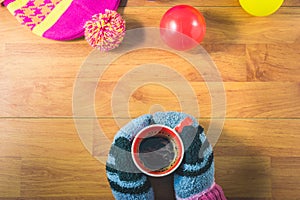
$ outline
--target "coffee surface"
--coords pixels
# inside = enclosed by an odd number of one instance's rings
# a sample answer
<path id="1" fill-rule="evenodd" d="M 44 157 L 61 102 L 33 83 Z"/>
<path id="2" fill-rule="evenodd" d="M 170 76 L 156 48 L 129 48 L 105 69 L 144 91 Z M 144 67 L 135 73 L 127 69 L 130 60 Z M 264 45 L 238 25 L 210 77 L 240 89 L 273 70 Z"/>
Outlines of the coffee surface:
<path id="1" fill-rule="evenodd" d="M 153 171 L 161 171 L 166 170 L 170 167 L 171 167 L 176 155 L 174 141 L 166 137 L 160 136 L 154 136 L 147 138 L 143 139 L 139 147 L 139 156 L 145 167 Z"/>

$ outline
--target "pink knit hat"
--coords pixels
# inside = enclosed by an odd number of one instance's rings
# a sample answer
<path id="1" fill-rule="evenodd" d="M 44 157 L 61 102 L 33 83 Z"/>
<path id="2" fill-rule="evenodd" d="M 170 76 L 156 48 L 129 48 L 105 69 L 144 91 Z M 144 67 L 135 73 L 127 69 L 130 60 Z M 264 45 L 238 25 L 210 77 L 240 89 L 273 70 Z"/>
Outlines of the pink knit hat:
<path id="1" fill-rule="evenodd" d="M 29 27 L 32 32 L 38 35 L 49 39 L 58 40 L 71 40 L 84 36 L 84 28 L 85 22 L 91 19 L 93 15 L 104 12 L 106 10 L 104 9 L 115 10 L 119 7 L 120 0 L 4 0 L 4 4 L 8 9 L 17 19 L 20 23 Z"/>

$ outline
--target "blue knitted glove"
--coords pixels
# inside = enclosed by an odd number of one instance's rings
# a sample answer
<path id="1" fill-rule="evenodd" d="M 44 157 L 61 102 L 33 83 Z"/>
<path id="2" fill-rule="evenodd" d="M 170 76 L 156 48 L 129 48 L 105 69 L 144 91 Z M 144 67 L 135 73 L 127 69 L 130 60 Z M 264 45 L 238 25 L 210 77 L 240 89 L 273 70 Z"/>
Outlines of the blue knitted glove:
<path id="1" fill-rule="evenodd" d="M 106 165 L 106 169 L 107 177 L 111 187 L 115 199 L 120 200 L 153 200 L 154 198 L 153 190 L 147 177 L 138 170 L 135 165 L 132 159 L 131 154 L 131 149 L 132 141 L 136 134 L 142 129 L 150 124 L 152 119 L 151 115 L 144 115 L 140 117 L 133 120 L 129 123 L 119 130 L 115 137 L 109 153 Z"/>
<path id="2" fill-rule="evenodd" d="M 197 122 L 193 117 L 183 113 L 175 112 L 159 112 L 154 114 L 153 121 L 158 124 L 162 124 L 173 128 L 188 116 L 193 120 L 192 126 L 188 126 L 184 127 L 180 135 L 184 144 L 185 149 L 185 153 L 183 161 L 179 168 L 175 171 L 174 178 L 174 188 L 177 199 L 191 199 L 196 200 L 200 199 L 219 200 L 224 200 L 226 199 L 220 186 L 216 185 L 214 182 L 214 170 L 213 151 L 211 146 L 206 138 L 203 128 L 199 126 Z"/>
<path id="3" fill-rule="evenodd" d="M 174 188 L 177 199 L 204 200 L 226 200 L 221 187 L 214 183 L 214 172 L 213 151 L 204 134 L 203 129 L 192 116 L 183 113 L 175 112 L 158 112 L 153 115 L 145 115 L 133 120 L 125 126 L 116 134 L 109 154 L 106 166 L 107 175 L 113 194 L 116 199 L 129 200 L 154 200 L 154 195 L 150 183 L 146 176 L 140 173 L 133 162 L 130 151 L 133 139 L 140 130 L 152 123 L 165 125 L 171 128 L 174 128 L 187 117 L 191 118 L 194 123 L 190 126 L 185 126 L 180 134 L 185 147 L 185 154 L 183 162 L 175 172 L 174 177 Z"/>

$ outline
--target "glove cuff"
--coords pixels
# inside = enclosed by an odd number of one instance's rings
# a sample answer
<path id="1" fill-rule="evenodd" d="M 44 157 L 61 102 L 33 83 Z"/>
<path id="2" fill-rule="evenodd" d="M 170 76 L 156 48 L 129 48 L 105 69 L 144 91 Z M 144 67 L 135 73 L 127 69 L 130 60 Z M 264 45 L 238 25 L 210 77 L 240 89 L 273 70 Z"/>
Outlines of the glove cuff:
<path id="1" fill-rule="evenodd" d="M 206 190 L 187 198 L 182 198 L 176 197 L 177 200 L 226 200 L 226 198 L 223 191 L 221 187 L 215 183 L 213 183 L 211 187 Z"/>

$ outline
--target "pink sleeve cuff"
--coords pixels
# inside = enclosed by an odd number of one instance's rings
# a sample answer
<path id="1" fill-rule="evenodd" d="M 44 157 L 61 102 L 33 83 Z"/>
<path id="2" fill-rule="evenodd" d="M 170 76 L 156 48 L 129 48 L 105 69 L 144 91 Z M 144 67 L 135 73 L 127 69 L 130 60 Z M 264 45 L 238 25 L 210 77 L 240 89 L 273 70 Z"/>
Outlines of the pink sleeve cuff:
<path id="1" fill-rule="evenodd" d="M 222 189 L 220 186 L 214 183 L 210 188 L 200 193 L 194 195 L 188 198 L 177 198 L 177 200 L 226 200 L 226 198 Z"/>

